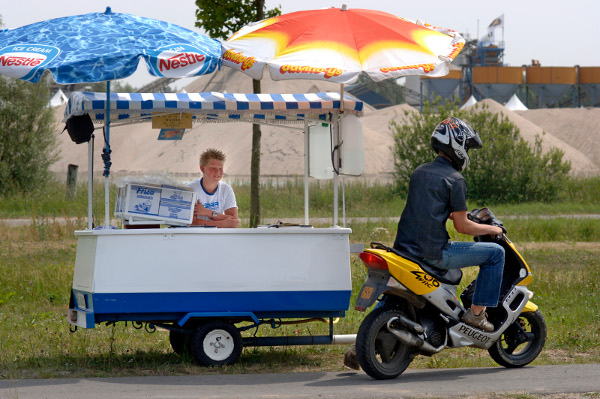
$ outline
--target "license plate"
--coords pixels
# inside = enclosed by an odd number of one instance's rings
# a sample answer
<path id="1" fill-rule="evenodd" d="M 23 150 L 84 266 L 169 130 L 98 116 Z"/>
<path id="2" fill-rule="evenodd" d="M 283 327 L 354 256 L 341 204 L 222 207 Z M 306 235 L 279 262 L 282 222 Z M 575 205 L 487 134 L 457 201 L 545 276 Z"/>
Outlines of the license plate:
<path id="1" fill-rule="evenodd" d="M 364 287 L 364 288 L 361 294 L 361 298 L 364 299 L 369 299 L 371 296 L 373 292 L 373 287 Z"/>

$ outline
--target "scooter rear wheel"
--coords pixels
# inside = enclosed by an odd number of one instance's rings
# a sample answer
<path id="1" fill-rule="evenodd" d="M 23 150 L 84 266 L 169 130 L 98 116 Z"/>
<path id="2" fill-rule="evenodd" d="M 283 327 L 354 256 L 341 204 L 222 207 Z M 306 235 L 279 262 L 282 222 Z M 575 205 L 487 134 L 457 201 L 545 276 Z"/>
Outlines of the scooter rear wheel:
<path id="1" fill-rule="evenodd" d="M 379 380 L 396 378 L 408 367 L 413 358 L 413 348 L 409 347 L 398 340 L 393 334 L 388 331 L 387 326 L 388 321 L 393 317 L 401 316 L 407 316 L 400 309 L 383 306 L 373 310 L 362 322 L 357 335 L 356 344 L 357 358 L 362 369 L 371 377 Z"/>
<path id="2" fill-rule="evenodd" d="M 544 346 L 547 333 L 547 329 L 545 321 L 540 311 L 521 313 L 518 319 L 512 325 L 508 327 L 497 341 L 488 350 L 489 353 L 493 360 L 500 365 L 509 368 L 515 368 L 524 366 L 535 360 L 542 350 Z"/>

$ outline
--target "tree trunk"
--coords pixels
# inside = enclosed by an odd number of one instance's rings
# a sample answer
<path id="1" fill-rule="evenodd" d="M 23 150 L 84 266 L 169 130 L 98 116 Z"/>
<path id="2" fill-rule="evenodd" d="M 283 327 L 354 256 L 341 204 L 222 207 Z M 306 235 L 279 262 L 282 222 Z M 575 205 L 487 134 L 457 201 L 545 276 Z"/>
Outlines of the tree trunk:
<path id="1" fill-rule="evenodd" d="M 259 124 L 253 124 L 252 146 L 251 157 L 251 181 L 250 216 L 249 227 L 254 228 L 260 224 L 260 185 L 259 181 L 260 173 L 260 162 L 261 130 Z M 256 0 L 257 21 L 264 19 L 264 0 Z M 261 94 L 261 85 L 260 80 L 253 80 L 253 90 L 254 94 Z"/>
<path id="2" fill-rule="evenodd" d="M 66 183 L 66 199 L 72 199 L 76 196 L 77 182 L 78 165 L 70 164 L 69 163 L 68 167 Z"/>
<path id="3" fill-rule="evenodd" d="M 260 172 L 261 137 L 261 129 L 259 124 L 253 124 L 252 146 L 251 155 L 251 178 L 250 219 L 249 227 L 253 228 L 257 227 L 260 223 L 260 186 L 259 182 Z M 261 87 L 260 80 L 253 80 L 253 90 L 255 94 L 261 94 Z"/>

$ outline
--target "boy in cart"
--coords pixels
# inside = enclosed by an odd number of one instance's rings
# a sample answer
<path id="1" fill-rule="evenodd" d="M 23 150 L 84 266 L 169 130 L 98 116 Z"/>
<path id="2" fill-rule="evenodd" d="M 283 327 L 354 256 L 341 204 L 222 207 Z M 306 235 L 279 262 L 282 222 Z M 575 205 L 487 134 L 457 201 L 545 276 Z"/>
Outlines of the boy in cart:
<path id="1" fill-rule="evenodd" d="M 200 155 L 200 169 L 202 173 L 202 177 L 191 182 L 189 186 L 196 192 L 198 200 L 195 205 L 192 226 L 206 226 L 224 228 L 234 228 L 239 226 L 238 210 L 234 192 L 230 185 L 221 181 L 223 174 L 225 158 L 225 154 L 221 151 L 216 149 L 208 149 Z"/>

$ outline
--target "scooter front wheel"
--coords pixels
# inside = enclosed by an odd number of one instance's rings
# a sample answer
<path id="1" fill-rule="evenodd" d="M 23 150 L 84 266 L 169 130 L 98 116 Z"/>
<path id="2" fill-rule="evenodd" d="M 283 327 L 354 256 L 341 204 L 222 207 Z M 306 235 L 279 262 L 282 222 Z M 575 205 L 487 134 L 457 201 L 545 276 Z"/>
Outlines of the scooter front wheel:
<path id="1" fill-rule="evenodd" d="M 391 318 L 401 316 L 406 316 L 400 309 L 383 306 L 373 310 L 362 322 L 357 335 L 356 344 L 357 358 L 362 369 L 371 377 L 379 380 L 396 378 L 408 367 L 413 358 L 413 349 L 399 341 L 387 328 L 387 323 Z"/>
<path id="2" fill-rule="evenodd" d="M 532 312 L 527 312 L 521 313 L 518 319 L 504 331 L 500 338 L 488 349 L 488 351 L 493 360 L 500 365 L 509 368 L 515 368 L 524 366 L 532 362 L 541 352 L 544 346 L 547 333 L 547 329 L 545 321 L 542 314 L 538 311 Z"/>

